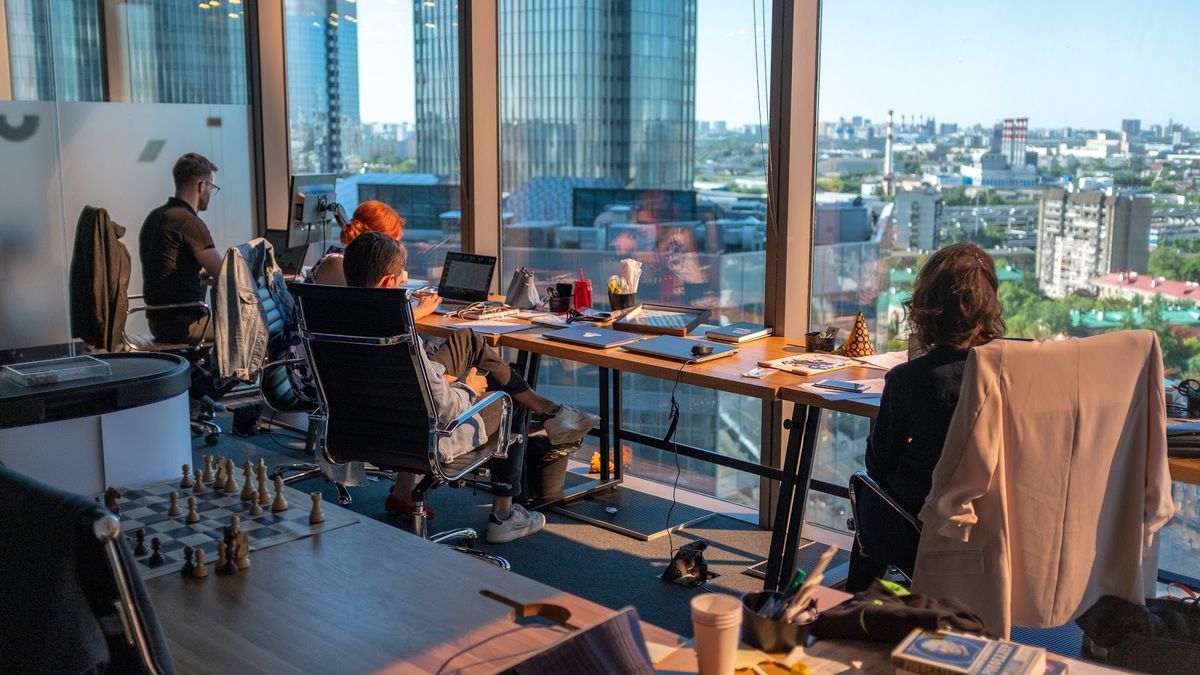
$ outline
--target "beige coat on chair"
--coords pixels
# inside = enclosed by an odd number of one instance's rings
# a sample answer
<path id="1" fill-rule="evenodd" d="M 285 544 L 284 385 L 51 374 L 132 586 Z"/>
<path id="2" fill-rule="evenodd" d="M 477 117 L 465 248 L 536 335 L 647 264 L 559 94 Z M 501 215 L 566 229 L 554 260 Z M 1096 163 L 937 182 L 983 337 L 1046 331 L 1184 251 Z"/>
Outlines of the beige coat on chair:
<path id="1" fill-rule="evenodd" d="M 933 480 L 932 490 L 919 517 L 924 523 L 914 577 L 913 590 L 937 597 L 956 596 L 980 615 L 989 631 L 1008 637 L 1011 626 L 1045 627 L 1066 624 L 1108 593 L 1140 604 L 1153 589 L 1143 588 L 1143 557 L 1155 534 L 1173 515 L 1166 447 L 1162 360 L 1156 334 L 1139 330 L 1051 342 L 994 341 L 971 351 L 964 375 L 961 394 Z"/>

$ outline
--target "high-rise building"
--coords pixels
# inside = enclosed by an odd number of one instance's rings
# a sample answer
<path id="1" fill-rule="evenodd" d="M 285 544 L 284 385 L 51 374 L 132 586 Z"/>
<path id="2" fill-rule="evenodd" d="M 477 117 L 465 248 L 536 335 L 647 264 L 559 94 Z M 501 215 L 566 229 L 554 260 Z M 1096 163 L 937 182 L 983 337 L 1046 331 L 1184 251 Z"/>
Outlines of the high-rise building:
<path id="1" fill-rule="evenodd" d="M 117 21 L 124 40 L 118 70 L 127 75 L 123 90 L 129 101 L 149 103 L 245 104 L 247 100 L 244 23 L 240 10 L 213 4 L 129 2 L 115 4 L 113 13 L 102 18 Z M 15 100 L 102 101 L 110 99 L 106 84 L 103 26 L 100 3 L 69 0 L 10 0 L 6 6 L 13 94 Z"/>
<path id="2" fill-rule="evenodd" d="M 293 170 L 298 173 L 305 172 L 346 174 L 357 171 L 361 164 L 362 129 L 359 111 L 357 3 L 340 0 L 288 0 L 286 4 L 288 115 Z"/>
<path id="3" fill-rule="evenodd" d="M 902 190 L 896 194 L 893 221 L 896 245 L 924 251 L 932 251 L 938 247 L 940 231 L 942 223 L 943 199 L 939 190 L 932 188 L 920 188 L 911 190 Z"/>
<path id="4" fill-rule="evenodd" d="M 1099 191 L 1085 191 L 1069 193 L 1061 189 L 1049 189 L 1044 192 L 1040 202 L 1036 262 L 1039 286 L 1050 297 L 1064 297 L 1078 290 L 1091 289 L 1093 278 L 1117 271 L 1129 270 L 1146 272 L 1149 255 L 1148 241 L 1152 199 L 1143 196 L 1119 195 L 1111 196 Z"/>
<path id="5" fill-rule="evenodd" d="M 1121 126 L 1121 130 L 1132 138 L 1141 134 L 1141 119 L 1122 119 Z"/>
<path id="6" fill-rule="evenodd" d="M 539 3 L 513 1 L 500 4 L 500 105 L 502 186 L 512 192 L 539 177 L 614 180 L 627 187 L 639 189 L 691 189 L 694 167 L 696 46 L 696 0 L 661 2 L 611 2 L 607 0 L 574 0 L 570 11 Z M 443 176 L 456 174 L 458 146 L 457 57 L 457 14 L 454 3 L 414 3 L 418 155 L 418 170 Z M 712 129 L 724 132 L 725 123 L 717 121 Z"/>
<path id="7" fill-rule="evenodd" d="M 1009 167 L 1013 168 L 1026 166 L 1026 149 L 1028 134 L 1028 118 L 1006 118 L 1003 122 L 1000 152 L 1004 157 Z"/>

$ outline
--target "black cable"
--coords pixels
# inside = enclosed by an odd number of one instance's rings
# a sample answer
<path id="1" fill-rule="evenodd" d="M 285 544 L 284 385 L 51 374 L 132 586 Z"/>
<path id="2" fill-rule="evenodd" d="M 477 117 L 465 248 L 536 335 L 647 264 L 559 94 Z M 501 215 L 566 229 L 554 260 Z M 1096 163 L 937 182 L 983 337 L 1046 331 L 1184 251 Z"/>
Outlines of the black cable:
<path id="1" fill-rule="evenodd" d="M 666 528 L 669 547 L 668 566 L 675 553 L 671 531 L 671 518 L 676 502 L 677 487 L 681 476 L 681 468 L 678 451 L 678 445 L 675 439 L 680 415 L 680 409 L 675 396 L 676 390 L 681 380 L 683 369 L 692 362 L 686 361 L 679 367 L 671 393 L 668 431 L 663 441 L 671 443 L 676 469 L 676 474 L 673 482 L 671 502 L 666 518 Z"/>

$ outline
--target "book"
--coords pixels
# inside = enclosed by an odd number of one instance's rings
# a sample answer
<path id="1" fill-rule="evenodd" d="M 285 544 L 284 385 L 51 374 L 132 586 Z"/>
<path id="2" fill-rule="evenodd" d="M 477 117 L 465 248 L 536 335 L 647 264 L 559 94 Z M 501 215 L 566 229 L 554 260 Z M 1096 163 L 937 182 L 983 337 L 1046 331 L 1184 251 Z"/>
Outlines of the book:
<path id="1" fill-rule="evenodd" d="M 897 673 L 919 673 L 927 675 L 1042 675 L 1046 669 L 1046 653 L 1044 649 L 1006 641 L 945 631 L 934 631 L 915 629 L 891 653 L 892 664 Z"/>
<path id="2" fill-rule="evenodd" d="M 849 358 L 828 354 L 810 353 L 812 354 L 803 354 L 765 361 L 759 361 L 758 365 L 801 375 L 815 375 L 853 366 L 859 365 L 857 361 Z"/>
<path id="3" fill-rule="evenodd" d="M 774 329 L 760 324 L 745 322 L 740 322 L 726 326 L 718 327 L 707 331 L 706 335 L 708 339 L 729 343 L 743 343 L 748 342 L 772 335 Z"/>

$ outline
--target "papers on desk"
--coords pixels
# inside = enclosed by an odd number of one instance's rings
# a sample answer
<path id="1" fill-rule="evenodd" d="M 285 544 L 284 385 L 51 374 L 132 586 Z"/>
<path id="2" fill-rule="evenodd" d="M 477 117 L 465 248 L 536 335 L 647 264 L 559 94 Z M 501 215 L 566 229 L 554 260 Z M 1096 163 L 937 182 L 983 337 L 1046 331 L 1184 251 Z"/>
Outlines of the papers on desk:
<path id="1" fill-rule="evenodd" d="M 889 370 L 908 361 L 908 355 L 906 351 L 898 351 L 872 355 L 870 356 L 858 357 L 856 360 L 869 366 L 885 370 Z"/>
<path id="2" fill-rule="evenodd" d="M 528 323 L 513 323 L 496 320 L 491 320 L 481 319 L 453 324 L 449 327 L 456 329 L 467 328 L 473 329 L 477 333 L 487 335 L 500 335 L 530 329 L 532 326 Z"/>

